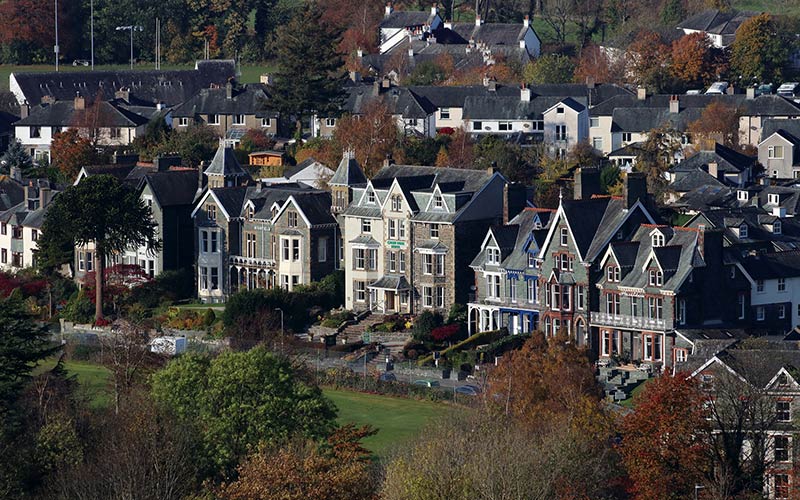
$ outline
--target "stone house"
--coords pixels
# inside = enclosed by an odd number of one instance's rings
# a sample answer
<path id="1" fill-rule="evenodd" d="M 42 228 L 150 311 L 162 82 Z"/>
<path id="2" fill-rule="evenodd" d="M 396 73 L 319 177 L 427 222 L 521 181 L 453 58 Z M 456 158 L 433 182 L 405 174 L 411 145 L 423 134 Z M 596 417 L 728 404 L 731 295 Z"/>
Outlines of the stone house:
<path id="1" fill-rule="evenodd" d="M 4 176 L 0 183 L 3 192 L 0 215 L 0 269 L 7 271 L 16 271 L 22 268 L 36 266 L 36 261 L 34 252 L 37 248 L 37 242 L 48 206 L 58 191 L 54 190 L 46 179 L 39 179 L 23 180 Z"/>
<path id="2" fill-rule="evenodd" d="M 800 325 L 800 250 L 790 250 L 781 252 L 749 255 L 739 261 L 736 265 L 750 285 L 750 307 L 745 315 L 755 327 L 776 332 L 786 332 Z"/>
<path id="3" fill-rule="evenodd" d="M 391 3 L 387 3 L 385 10 L 384 17 L 379 25 L 380 47 L 380 54 L 386 53 L 394 47 L 410 38 L 420 38 L 442 26 L 442 19 L 439 15 L 436 3 L 432 6 L 430 12 L 420 11 L 395 11 Z"/>
<path id="4" fill-rule="evenodd" d="M 454 303 L 466 303 L 472 278 L 468 267 L 480 248 L 480 241 L 474 235 L 485 233 L 489 226 L 502 220 L 504 211 L 503 192 L 507 182 L 501 174 L 491 171 L 386 164 L 374 177 L 359 185 L 344 187 L 338 182 L 348 176 L 360 180 L 352 170 L 354 159 L 342 162 L 331 182 L 334 199 L 333 210 L 338 213 L 342 231 L 346 289 L 345 304 L 348 309 L 376 311 L 382 313 L 416 313 L 423 309 L 435 309 L 445 314 Z M 341 199 L 346 195 L 352 199 L 346 209 L 341 209 Z"/>
<path id="5" fill-rule="evenodd" d="M 258 181 L 254 184 L 241 168 L 233 155 L 219 152 L 206 171 L 209 186 L 196 203 L 192 215 L 196 227 L 198 296 L 202 302 L 221 302 L 238 290 L 245 289 L 282 287 L 288 290 L 320 280 L 338 267 L 338 225 L 330 211 L 331 197 L 329 193 L 296 183 L 268 185 Z"/>
<path id="6" fill-rule="evenodd" d="M 474 292 L 470 294 L 468 306 L 468 331 L 472 333 L 495 330 L 504 326 L 513 334 L 531 332 L 539 329 L 540 299 L 539 271 L 536 262 L 555 210 L 527 207 L 504 225 L 491 226 L 483 241 L 480 251 L 471 264 L 475 274 Z"/>
<path id="7" fill-rule="evenodd" d="M 267 87 L 262 84 L 249 84 L 240 86 L 229 80 L 225 85 L 202 89 L 198 93 L 176 107 L 172 111 L 172 127 L 178 131 L 184 130 L 191 124 L 200 123 L 210 126 L 224 139 L 227 146 L 236 147 L 248 129 L 259 130 L 269 135 L 277 135 L 279 128 L 279 116 L 277 112 L 266 109 L 266 104 L 269 98 Z"/>

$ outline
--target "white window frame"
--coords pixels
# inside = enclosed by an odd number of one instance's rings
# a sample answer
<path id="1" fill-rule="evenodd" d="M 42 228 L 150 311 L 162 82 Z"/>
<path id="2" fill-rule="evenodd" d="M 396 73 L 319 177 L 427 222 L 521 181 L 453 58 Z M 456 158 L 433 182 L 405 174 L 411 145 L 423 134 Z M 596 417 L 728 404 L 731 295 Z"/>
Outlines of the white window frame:
<path id="1" fill-rule="evenodd" d="M 207 117 L 207 121 L 209 125 L 220 125 L 220 119 L 219 114 L 208 114 Z"/>
<path id="2" fill-rule="evenodd" d="M 272 119 L 268 117 L 262 117 L 261 120 L 261 127 L 264 128 L 268 128 L 272 126 Z"/>
<path id="3" fill-rule="evenodd" d="M 765 317 L 765 307 L 763 306 L 757 306 L 756 309 L 756 320 L 759 321 L 764 321 Z"/>
<path id="4" fill-rule="evenodd" d="M 568 246 L 569 235 L 568 228 L 560 228 L 560 246 Z"/>
<path id="5" fill-rule="evenodd" d="M 244 126 L 246 123 L 246 119 L 244 114 L 236 114 L 232 115 L 232 125 L 235 126 Z"/>

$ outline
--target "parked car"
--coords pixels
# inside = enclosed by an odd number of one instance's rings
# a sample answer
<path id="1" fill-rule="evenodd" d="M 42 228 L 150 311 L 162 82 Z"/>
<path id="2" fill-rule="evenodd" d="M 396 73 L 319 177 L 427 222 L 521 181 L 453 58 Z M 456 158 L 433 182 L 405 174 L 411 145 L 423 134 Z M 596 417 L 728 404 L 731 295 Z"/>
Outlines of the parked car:
<path id="1" fill-rule="evenodd" d="M 440 387 L 440 383 L 438 381 L 434 380 L 429 380 L 421 379 L 413 382 L 414 385 L 417 385 L 431 388 L 435 388 Z"/>
<path id="2" fill-rule="evenodd" d="M 455 388 L 455 393 L 471 396 L 478 396 L 481 391 L 477 386 L 471 385 L 460 386 Z"/>
<path id="3" fill-rule="evenodd" d="M 700 89 L 691 89 L 686 91 L 686 95 L 700 95 L 704 92 Z"/>
<path id="4" fill-rule="evenodd" d="M 83 59 L 77 59 L 73 61 L 72 65 L 75 66 L 89 66 L 90 64 L 91 63 L 87 60 Z"/>
<path id="5" fill-rule="evenodd" d="M 705 94 L 710 95 L 718 95 L 725 94 L 729 86 L 728 82 L 715 82 L 706 90 Z"/>
<path id="6" fill-rule="evenodd" d="M 783 84 L 778 88 L 777 93 L 779 95 L 790 99 L 796 96 L 800 95 L 800 83 L 796 82 L 788 82 Z"/>
<path id="7" fill-rule="evenodd" d="M 755 88 L 755 95 L 757 96 L 764 95 L 768 95 L 773 93 L 773 85 L 770 83 L 766 84 L 762 84 Z"/>
<path id="8" fill-rule="evenodd" d="M 381 374 L 380 375 L 378 379 L 381 381 L 388 382 L 393 382 L 397 381 L 397 378 L 395 374 L 391 372 L 385 372 Z"/>

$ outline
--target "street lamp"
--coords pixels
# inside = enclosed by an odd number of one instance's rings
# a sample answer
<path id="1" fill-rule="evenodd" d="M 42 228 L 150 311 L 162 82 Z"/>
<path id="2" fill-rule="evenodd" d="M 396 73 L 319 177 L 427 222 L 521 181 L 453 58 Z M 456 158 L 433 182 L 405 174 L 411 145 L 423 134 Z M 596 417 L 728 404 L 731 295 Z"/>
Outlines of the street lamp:
<path id="1" fill-rule="evenodd" d="M 698 491 L 705 488 L 705 486 L 697 484 L 696 484 L 694 488 L 694 494 L 695 500 L 698 500 Z"/>
<path id="2" fill-rule="evenodd" d="M 134 31 L 143 31 L 143 27 L 136 25 L 129 25 L 125 26 L 117 26 L 115 31 L 121 31 L 130 30 L 130 66 L 133 70 L 134 59 L 133 44 L 133 37 Z"/>

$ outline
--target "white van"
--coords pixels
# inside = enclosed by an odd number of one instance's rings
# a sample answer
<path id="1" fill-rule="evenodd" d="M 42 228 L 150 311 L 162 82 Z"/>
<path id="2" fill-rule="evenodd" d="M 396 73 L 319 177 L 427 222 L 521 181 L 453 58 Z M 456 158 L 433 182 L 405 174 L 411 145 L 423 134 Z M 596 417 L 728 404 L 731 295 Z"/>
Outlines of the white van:
<path id="1" fill-rule="evenodd" d="M 796 82 L 788 82 L 783 84 L 778 88 L 777 93 L 779 95 L 788 98 L 793 98 L 800 95 L 800 83 Z"/>

